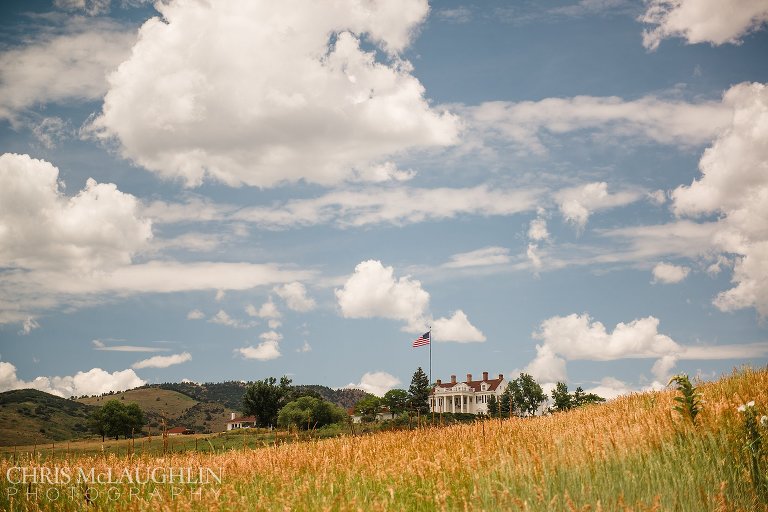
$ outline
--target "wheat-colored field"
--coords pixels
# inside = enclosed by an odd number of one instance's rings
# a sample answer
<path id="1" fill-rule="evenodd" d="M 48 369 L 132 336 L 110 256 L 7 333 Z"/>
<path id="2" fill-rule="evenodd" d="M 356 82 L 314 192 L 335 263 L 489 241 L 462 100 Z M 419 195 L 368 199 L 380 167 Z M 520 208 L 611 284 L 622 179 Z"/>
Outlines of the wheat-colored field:
<path id="1" fill-rule="evenodd" d="M 704 405 L 695 425 L 673 410 L 675 391 L 652 392 L 619 398 L 608 403 L 544 417 L 482 421 L 469 425 L 425 428 L 238 449 L 177 453 L 160 456 L 71 455 L 51 460 L 6 455 L 1 463 L 0 510 L 80 510 L 87 506 L 101 510 L 615 510 L 744 511 L 767 510 L 766 495 L 755 480 L 744 427 L 744 414 L 736 408 L 753 400 L 759 414 L 766 414 L 768 403 L 768 371 L 742 370 L 717 382 L 700 385 Z M 111 469 L 114 479 L 126 471 L 146 476 L 149 468 L 159 468 L 157 476 L 190 467 L 192 475 L 218 475 L 198 483 L 140 483 L 125 481 L 114 483 L 16 483 L 23 469 L 40 474 L 40 468 L 74 474 L 81 468 L 104 474 Z M 760 426 L 765 446 L 758 454 L 757 465 L 766 480 L 768 427 Z"/>

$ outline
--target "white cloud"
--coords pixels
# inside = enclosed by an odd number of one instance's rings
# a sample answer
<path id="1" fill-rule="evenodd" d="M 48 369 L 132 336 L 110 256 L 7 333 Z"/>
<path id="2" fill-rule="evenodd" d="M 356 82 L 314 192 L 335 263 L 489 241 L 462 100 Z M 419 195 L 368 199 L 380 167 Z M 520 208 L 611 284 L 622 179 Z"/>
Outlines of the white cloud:
<path id="1" fill-rule="evenodd" d="M 450 318 L 438 318 L 433 321 L 433 333 L 435 341 L 451 341 L 463 343 L 468 342 L 482 342 L 486 341 L 485 335 L 478 329 L 470 323 L 465 313 L 461 310 L 456 310 Z"/>
<path id="2" fill-rule="evenodd" d="M 610 400 L 619 396 L 630 394 L 638 391 L 627 384 L 613 377 L 604 377 L 597 386 L 585 390 L 586 393 L 593 393 L 599 396 Z"/>
<path id="3" fill-rule="evenodd" d="M 260 334 L 259 337 L 264 341 L 271 341 L 278 342 L 282 340 L 283 336 L 279 333 L 273 330 L 272 331 L 268 331 Z"/>
<path id="4" fill-rule="evenodd" d="M 612 332 L 608 332 L 603 324 L 586 315 L 572 314 L 564 317 L 556 316 L 543 321 L 533 337 L 543 342 L 536 346 L 537 356 L 524 370 L 541 381 L 550 382 L 566 380 L 566 361 L 575 360 L 608 361 L 623 359 L 657 359 L 651 370 L 660 381 L 669 375 L 678 360 L 721 359 L 746 359 L 765 356 L 768 352 L 768 342 L 745 345 L 691 346 L 680 345 L 670 337 L 658 332 L 659 319 L 651 316 L 626 323 L 618 323 Z"/>
<path id="5" fill-rule="evenodd" d="M 182 352 L 184 353 L 165 356 L 154 356 L 137 362 L 132 365 L 132 368 L 136 369 L 151 368 L 165 368 L 192 360 L 191 354 L 187 352 Z"/>
<path id="6" fill-rule="evenodd" d="M 276 319 L 281 317 L 281 314 L 274 303 L 270 298 L 268 301 L 261 305 L 262 306 L 258 309 L 251 304 L 248 304 L 245 309 L 248 315 L 254 317 L 264 318 L 271 319 Z"/>
<path id="7" fill-rule="evenodd" d="M 24 271 L 18 270 L 0 273 L 0 323 L 23 322 L 26 317 L 37 311 L 56 308 L 65 303 L 70 308 L 80 308 L 103 302 L 106 297 L 118 298 L 143 293 L 168 293 L 188 291 L 225 289 L 230 290 L 247 290 L 262 286 L 273 286 L 280 283 L 309 279 L 315 275 L 314 271 L 284 270 L 272 264 L 198 262 L 152 261 L 147 263 L 135 264 L 108 271 L 77 273 L 64 269 Z"/>
<path id="8" fill-rule="evenodd" d="M 266 339 L 261 343 L 259 343 L 256 347 L 250 346 L 237 349 L 234 351 L 246 359 L 255 359 L 261 361 L 273 360 L 281 356 L 278 339 Z"/>
<path id="9" fill-rule="evenodd" d="M 450 188 L 444 187 L 431 189 L 402 187 L 390 188 L 371 187 L 357 190 L 339 190 L 330 192 L 317 198 L 293 200 L 267 207 L 244 208 L 232 214 L 231 219 L 254 223 L 265 229 L 283 229 L 289 227 L 334 223 L 342 227 L 358 227 L 382 224 L 404 225 L 428 221 L 454 218 L 459 215 L 501 216 L 510 215 L 535 208 L 541 193 L 539 190 L 493 188 L 486 185 L 464 188 Z M 222 206 L 219 211 L 227 211 Z"/>
<path id="10" fill-rule="evenodd" d="M 68 122 L 57 116 L 45 117 L 39 122 L 34 123 L 32 130 L 34 137 L 47 149 L 54 149 L 63 140 L 68 138 L 73 134 L 73 130 Z"/>
<path id="11" fill-rule="evenodd" d="M 227 312 L 222 309 L 218 311 L 215 315 L 208 320 L 208 322 L 226 326 L 235 328 L 244 329 L 250 328 L 258 324 L 251 322 L 245 322 L 231 317 Z"/>
<path id="12" fill-rule="evenodd" d="M 244 184 L 263 187 L 302 180 L 329 185 L 349 179 L 380 180 L 385 173 L 398 180 L 408 175 L 393 169 L 387 157 L 410 149 L 446 146 L 456 142 L 460 125 L 456 116 L 430 108 L 423 87 L 411 73 L 412 65 L 399 56 L 429 12 L 427 0 L 342 0 L 329 4 L 294 5 L 278 2 L 233 1 L 225 3 L 170 1 L 155 4 L 163 17 L 151 18 L 142 26 L 130 57 L 111 75 L 102 113 L 92 125 L 99 137 L 118 139 L 123 156 L 166 178 L 178 178 L 190 186 L 198 186 L 206 177 L 233 186 Z M 379 55 L 361 49 L 361 35 L 379 51 Z"/>
<path id="13" fill-rule="evenodd" d="M 55 7 L 70 11 L 82 11 L 90 16 L 94 16 L 107 13 L 109 12 L 111 0 L 54 0 L 53 3 Z"/>
<path id="14" fill-rule="evenodd" d="M 472 20 L 472 11 L 468 8 L 464 6 L 460 6 L 455 8 L 446 8 L 435 11 L 435 15 L 440 19 L 452 23 L 466 23 Z"/>
<path id="15" fill-rule="evenodd" d="M 166 352 L 170 349 L 144 346 L 126 345 L 111 345 L 109 346 L 100 340 L 94 339 L 92 343 L 94 350 L 103 351 L 128 352 L 146 352 L 150 353 L 155 352 Z"/>
<path id="16" fill-rule="evenodd" d="M 0 361 L 0 392 L 9 390 L 30 388 L 35 389 L 63 397 L 86 395 L 97 395 L 113 391 L 121 391 L 145 385 L 145 381 L 139 378 L 132 369 L 117 371 L 110 373 L 99 368 L 94 368 L 86 372 L 79 371 L 74 376 L 52 377 L 39 376 L 29 382 L 17 378 L 15 365 Z"/>
<path id="17" fill-rule="evenodd" d="M 667 196 L 665 190 L 659 190 L 648 192 L 647 196 L 650 201 L 655 204 L 660 205 L 665 204 L 667 200 Z"/>
<path id="18" fill-rule="evenodd" d="M 681 266 L 660 262 L 652 268 L 653 279 L 653 283 L 671 284 L 683 281 L 688 275 L 690 271 L 690 267 Z"/>
<path id="19" fill-rule="evenodd" d="M 17 334 L 24 335 L 30 335 L 31 331 L 40 327 L 40 325 L 35 319 L 31 317 L 27 317 L 23 322 L 21 331 Z"/>
<path id="20" fill-rule="evenodd" d="M 599 130 L 601 135 L 621 138 L 633 142 L 648 140 L 663 144 L 673 144 L 686 146 L 706 143 L 718 134 L 729 122 L 730 110 L 718 102 L 705 102 L 691 103 L 648 96 L 635 100 L 627 100 L 617 97 L 576 96 L 571 98 L 548 98 L 538 101 L 528 101 L 515 103 L 495 101 L 468 107 L 457 106 L 473 133 L 477 131 L 484 143 L 497 139 L 513 142 L 520 149 L 528 152 L 541 153 L 546 151 L 545 137 L 549 134 L 560 134 L 582 130 Z"/>
<path id="21" fill-rule="evenodd" d="M 680 37 L 685 39 L 688 44 L 694 44 L 707 42 L 717 46 L 727 43 L 740 44 L 742 37 L 751 32 L 761 29 L 768 20 L 768 2 L 764 0 L 647 0 L 647 8 L 644 14 L 640 17 L 640 21 L 655 27 L 643 31 L 643 46 L 652 51 L 657 49 L 663 39 L 671 37 Z"/>
<path id="22" fill-rule="evenodd" d="M 625 358 L 654 358 L 681 351 L 681 347 L 668 336 L 658 333 L 659 320 L 651 316 L 626 323 L 618 323 L 612 334 L 608 332 L 603 324 L 594 320 L 588 315 L 572 314 L 564 317 L 552 317 L 542 322 L 534 337 L 542 341 L 544 346 L 549 347 L 553 352 L 571 360 L 582 359 L 600 361 L 607 361 Z"/>
<path id="23" fill-rule="evenodd" d="M 487 247 L 464 253 L 455 254 L 451 256 L 450 261 L 444 264 L 443 267 L 450 268 L 460 268 L 482 266 L 497 265 L 510 263 L 509 248 L 495 247 Z"/>
<path id="24" fill-rule="evenodd" d="M 526 256 L 535 273 L 542 269 L 543 263 L 540 252 L 539 244 L 529 243 L 526 250 Z"/>
<path id="25" fill-rule="evenodd" d="M 713 249 L 736 256 L 733 277 L 734 287 L 719 294 L 713 303 L 723 311 L 754 307 L 762 317 L 768 316 L 768 146 L 765 142 L 768 138 L 768 85 L 755 83 L 743 83 L 734 86 L 725 93 L 723 103 L 731 107 L 733 114 L 731 124 L 704 153 L 699 163 L 701 176 L 689 186 L 680 186 L 672 192 L 673 210 L 679 216 L 719 215 L 718 229 L 712 240 Z"/>
<path id="26" fill-rule="evenodd" d="M 192 309 L 187 315 L 187 319 L 194 320 L 198 320 L 203 319 L 205 318 L 205 314 L 201 311 L 198 309 Z"/>
<path id="27" fill-rule="evenodd" d="M 528 234 L 529 239 L 536 242 L 548 240 L 550 235 L 547 229 L 547 223 L 546 218 L 538 217 L 532 220 L 529 227 Z"/>
<path id="28" fill-rule="evenodd" d="M 299 282 L 290 282 L 276 287 L 272 290 L 285 301 L 289 309 L 300 312 L 306 312 L 315 308 L 316 304 L 315 300 L 307 296 L 307 292 L 305 286 Z"/>
<path id="29" fill-rule="evenodd" d="M 360 383 L 351 383 L 346 386 L 346 388 L 357 389 L 361 389 L 369 393 L 381 397 L 388 391 L 397 387 L 401 382 L 398 378 L 386 372 L 380 371 L 374 372 L 366 372 L 361 378 Z"/>
<path id="30" fill-rule="evenodd" d="M 20 47 L 8 49 L 0 53 L 0 118 L 14 118 L 22 111 L 39 104 L 78 100 L 95 100 L 101 98 L 107 89 L 106 75 L 129 55 L 131 45 L 135 40 L 134 34 L 115 23 L 102 20 L 85 20 L 80 17 L 74 17 L 64 24 L 65 34 L 50 34 L 44 31 L 36 36 L 33 42 Z"/>
<path id="31" fill-rule="evenodd" d="M 224 290 L 220 289 L 216 291 L 215 300 L 216 302 L 220 302 L 224 299 L 225 295 L 226 294 Z"/>
<path id="32" fill-rule="evenodd" d="M 422 287 L 420 282 L 408 276 L 395 278 L 393 267 L 385 267 L 379 260 L 368 260 L 358 264 L 352 275 L 348 277 L 342 288 L 335 291 L 342 316 L 346 318 L 387 318 L 404 322 L 403 331 L 415 333 L 425 331 L 428 324 L 432 324 L 436 330 L 436 336 L 440 336 L 440 341 L 454 341 L 458 342 L 485 341 L 485 335 L 470 323 L 464 312 L 460 310 L 455 311 L 451 317 L 432 320 L 428 312 L 430 296 Z"/>
<path id="33" fill-rule="evenodd" d="M 63 266 L 76 270 L 105 270 L 130 263 L 133 255 L 146 246 L 152 235 L 151 222 L 138 216 L 138 202 L 134 196 L 120 192 L 114 184 L 98 184 L 94 179 L 87 179 L 86 188 L 69 198 L 61 194 L 58 169 L 46 161 L 34 159 L 26 155 L 6 153 L 0 156 L 0 266 L 32 269 L 59 268 Z"/>
<path id="34" fill-rule="evenodd" d="M 662 357 L 654 363 L 651 370 L 657 382 L 662 383 L 667 383 L 671 376 L 671 371 L 676 365 L 678 361 L 678 355 L 670 354 Z"/>
<path id="35" fill-rule="evenodd" d="M 563 218 L 580 229 L 584 228 L 590 215 L 595 211 L 612 208 L 629 204 L 638 200 L 642 197 L 642 193 L 635 191 L 622 191 L 611 194 L 607 191 L 608 186 L 606 182 L 595 182 L 579 186 L 559 190 L 554 195 Z"/>
<path id="36" fill-rule="evenodd" d="M 662 256 L 681 256 L 695 258 L 712 250 L 713 242 L 719 228 L 718 224 L 714 222 L 706 223 L 698 223 L 687 220 L 679 221 L 657 225 L 635 226 L 604 230 L 597 232 L 603 237 L 628 240 L 629 246 L 623 253 L 617 254 L 604 253 L 597 256 L 594 261 L 610 262 L 617 261 L 639 261 L 657 259 Z"/>
<path id="37" fill-rule="evenodd" d="M 306 353 L 312 351 L 312 348 L 310 344 L 306 341 L 305 340 L 303 344 L 300 348 L 296 349 L 297 352 L 302 353 Z"/>
<path id="38" fill-rule="evenodd" d="M 409 327 L 418 330 L 424 322 L 424 314 L 429 302 L 429 294 L 422 289 L 420 282 L 407 276 L 395 279 L 393 267 L 384 267 L 380 261 L 368 260 L 358 264 L 354 272 L 347 280 L 342 288 L 334 290 L 344 318 L 372 318 L 377 317 L 406 321 Z"/>

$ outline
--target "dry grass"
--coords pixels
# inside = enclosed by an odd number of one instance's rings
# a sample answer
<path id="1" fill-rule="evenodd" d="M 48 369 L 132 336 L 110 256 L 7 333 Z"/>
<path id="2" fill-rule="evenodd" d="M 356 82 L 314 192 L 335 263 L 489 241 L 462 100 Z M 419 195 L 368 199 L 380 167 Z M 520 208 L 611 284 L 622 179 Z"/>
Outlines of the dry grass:
<path id="1" fill-rule="evenodd" d="M 130 486 L 122 485 L 123 497 L 114 501 L 92 500 L 98 508 L 121 510 L 205 510 L 213 508 L 228 510 L 547 510 L 768 510 L 753 493 L 740 449 L 738 405 L 752 399 L 761 407 L 768 405 L 768 372 L 748 370 L 717 382 L 700 386 L 705 404 L 695 428 L 672 411 L 674 391 L 647 393 L 621 398 L 605 404 L 540 418 L 484 421 L 468 425 L 394 432 L 206 454 L 191 453 L 157 457 L 82 456 L 56 464 L 84 467 L 111 468 L 116 472 L 145 466 L 223 468 L 223 484 L 204 487 L 200 498 L 187 492 L 170 500 L 170 484 L 157 486 L 161 496 L 150 499 L 154 486 L 144 486 L 139 494 L 150 501 L 126 498 Z M 38 506 L 79 511 L 84 501 L 80 491 L 72 501 L 6 500 L 6 482 L 0 483 L 0 508 L 35 510 Z M 5 459 L 0 465 L 3 474 L 14 462 Z M 32 460 L 17 465 L 35 465 Z"/>

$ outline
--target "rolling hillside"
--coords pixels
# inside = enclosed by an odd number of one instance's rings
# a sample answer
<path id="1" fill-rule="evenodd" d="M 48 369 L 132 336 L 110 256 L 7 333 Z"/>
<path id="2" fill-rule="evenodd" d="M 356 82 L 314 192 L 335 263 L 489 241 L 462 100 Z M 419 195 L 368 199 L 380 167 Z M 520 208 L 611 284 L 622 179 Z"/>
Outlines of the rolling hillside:
<path id="1" fill-rule="evenodd" d="M 231 412 L 240 412 L 247 383 L 231 381 L 220 383 L 168 383 L 143 387 L 96 397 L 87 397 L 76 400 L 68 400 L 36 390 L 17 390 L 0 393 L 0 445 L 10 446 L 59 441 L 89 437 L 88 418 L 92 410 L 113 399 L 131 403 L 137 403 L 145 414 L 147 427 L 158 433 L 162 428 L 164 418 L 167 427 L 182 426 L 190 428 L 199 433 L 212 433 L 224 431 Z M 344 408 L 352 407 L 366 393 L 360 390 L 346 389 L 337 390 L 319 385 L 296 386 L 297 391 L 310 391 Z"/>
<path id="2" fill-rule="evenodd" d="M 91 406 L 62 398 L 32 389 L 24 389 L 0 393 L 0 445 L 8 446 L 39 443 L 40 444 L 88 436 L 88 417 L 92 410 Z"/>
<path id="3" fill-rule="evenodd" d="M 99 406 L 109 400 L 115 399 L 125 401 L 125 403 L 137 403 L 145 414 L 148 426 L 156 432 L 161 431 L 164 417 L 167 427 L 182 426 L 189 428 L 201 433 L 225 431 L 230 409 L 221 403 L 213 402 L 201 402 L 184 393 L 155 386 L 149 386 L 97 397 L 91 397 L 80 399 L 82 403 L 95 406 Z"/>

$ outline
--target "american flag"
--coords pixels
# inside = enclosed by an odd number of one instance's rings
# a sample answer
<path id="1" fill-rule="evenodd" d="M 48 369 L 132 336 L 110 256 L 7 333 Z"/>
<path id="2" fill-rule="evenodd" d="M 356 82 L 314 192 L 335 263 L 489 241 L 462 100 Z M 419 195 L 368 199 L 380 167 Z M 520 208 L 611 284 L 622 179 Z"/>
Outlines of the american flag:
<path id="1" fill-rule="evenodd" d="M 414 348 L 430 344 L 430 331 L 428 331 L 421 335 L 420 337 L 413 341 L 412 346 Z"/>

